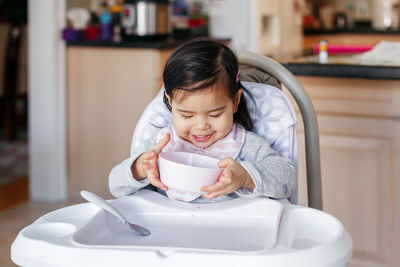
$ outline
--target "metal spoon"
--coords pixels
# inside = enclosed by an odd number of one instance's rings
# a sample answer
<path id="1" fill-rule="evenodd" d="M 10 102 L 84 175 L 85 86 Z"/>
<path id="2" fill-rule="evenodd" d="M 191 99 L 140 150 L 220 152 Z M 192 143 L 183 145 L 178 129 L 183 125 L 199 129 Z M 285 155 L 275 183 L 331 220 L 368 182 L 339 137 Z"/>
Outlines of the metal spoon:
<path id="1" fill-rule="evenodd" d="M 150 231 L 140 225 L 129 223 L 119 210 L 118 210 L 108 202 L 99 196 L 91 192 L 85 191 L 81 191 L 80 193 L 83 198 L 92 203 L 98 206 L 108 212 L 114 216 L 120 221 L 128 225 L 130 228 L 132 230 L 139 235 L 144 236 L 150 235 Z"/>

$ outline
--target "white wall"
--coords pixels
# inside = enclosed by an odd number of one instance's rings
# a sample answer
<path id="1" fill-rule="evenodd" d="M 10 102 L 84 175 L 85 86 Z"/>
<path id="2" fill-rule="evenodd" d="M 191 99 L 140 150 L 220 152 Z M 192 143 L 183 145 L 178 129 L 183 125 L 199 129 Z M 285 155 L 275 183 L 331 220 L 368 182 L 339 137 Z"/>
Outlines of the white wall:
<path id="1" fill-rule="evenodd" d="M 251 38 L 254 29 L 251 27 L 250 23 L 252 22 L 249 18 L 251 14 L 251 7 L 254 3 L 254 0 L 248 0 L 244 1 L 240 0 L 225 0 L 223 1 L 216 1 L 209 3 L 210 23 L 210 36 L 217 38 L 230 38 L 232 47 L 235 49 L 248 50 L 256 52 L 255 42 Z"/>
<path id="2" fill-rule="evenodd" d="M 30 198 L 35 201 L 56 201 L 65 200 L 67 196 L 66 183 L 66 156 L 65 79 L 65 44 L 61 38 L 61 31 L 65 24 L 65 0 L 29 0 L 28 7 L 28 23 L 29 27 L 28 50 L 29 122 L 29 166 Z"/>

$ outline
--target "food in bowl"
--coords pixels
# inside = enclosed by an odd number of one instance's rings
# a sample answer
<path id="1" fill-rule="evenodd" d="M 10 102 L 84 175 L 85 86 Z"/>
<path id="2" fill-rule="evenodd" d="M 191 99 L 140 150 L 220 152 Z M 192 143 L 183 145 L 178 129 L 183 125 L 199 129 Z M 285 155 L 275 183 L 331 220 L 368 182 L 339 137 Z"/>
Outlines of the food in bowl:
<path id="1" fill-rule="evenodd" d="M 218 167 L 219 159 L 193 153 L 185 152 L 162 152 L 159 156 L 159 165 L 160 179 L 168 188 L 167 194 L 169 198 L 190 202 L 205 193 L 200 190 L 201 187 L 215 184 L 221 174 L 223 169 Z"/>

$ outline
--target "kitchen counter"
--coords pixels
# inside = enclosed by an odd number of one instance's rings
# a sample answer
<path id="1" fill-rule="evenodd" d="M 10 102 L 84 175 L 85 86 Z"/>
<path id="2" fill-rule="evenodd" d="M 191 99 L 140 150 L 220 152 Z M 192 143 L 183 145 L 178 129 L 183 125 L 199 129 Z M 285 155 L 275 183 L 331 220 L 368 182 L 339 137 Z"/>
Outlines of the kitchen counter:
<path id="1" fill-rule="evenodd" d="M 322 40 L 325 40 L 328 44 L 337 45 L 363 45 L 374 46 L 383 40 L 387 41 L 400 42 L 400 31 L 373 31 L 354 30 L 352 31 L 316 31 L 312 33 L 311 32 L 304 35 L 303 42 L 303 49 L 307 50 L 311 49 Z"/>
<path id="2" fill-rule="evenodd" d="M 400 79 L 400 65 L 377 63 L 367 63 L 360 60 L 355 56 L 352 57 L 348 56 L 330 56 L 328 62 L 324 64 L 319 63 L 318 56 L 307 56 L 288 60 L 278 60 L 295 75 L 310 76 L 341 77 L 357 78 L 380 79 Z M 68 47 L 99 47 L 122 48 L 139 48 L 163 50 L 167 50 L 175 48 L 189 39 L 176 39 L 170 38 L 165 40 L 140 40 L 116 42 L 104 41 L 89 41 L 67 42 Z M 229 39 L 217 39 L 221 42 L 229 42 Z"/>
<path id="3" fill-rule="evenodd" d="M 92 47 L 102 47 L 125 48 L 145 48 L 164 49 L 168 49 L 175 48 L 184 42 L 189 39 L 167 39 L 165 40 L 143 40 L 123 41 L 119 42 L 105 41 L 71 41 L 67 42 L 67 46 L 71 47 L 75 46 Z"/>
<path id="4" fill-rule="evenodd" d="M 400 80 L 400 63 L 396 64 L 384 62 L 367 62 L 360 59 L 359 55 L 347 56 L 329 56 L 328 63 L 320 63 L 318 55 L 312 55 L 284 61 L 282 62 L 285 67 L 295 75 L 302 76 L 319 76 L 332 77 L 355 78 L 377 79 Z"/>
<path id="5" fill-rule="evenodd" d="M 194 39 L 192 38 L 184 38 L 180 39 L 170 38 L 162 40 L 162 39 L 157 40 L 151 39 L 141 39 L 126 41 L 117 42 L 107 41 L 73 41 L 67 42 L 67 46 L 71 47 L 75 46 L 92 47 L 101 47 L 124 48 L 138 48 L 163 49 L 173 49 L 187 41 Z M 227 43 L 231 40 L 229 39 L 214 39 L 220 42 Z"/>
<path id="6" fill-rule="evenodd" d="M 394 34 L 400 34 L 400 30 L 376 30 L 368 28 L 356 28 L 352 29 L 346 29 L 340 30 L 342 29 L 322 30 L 304 30 L 304 35 L 312 35 L 331 34 L 385 34 L 389 35 Z"/>

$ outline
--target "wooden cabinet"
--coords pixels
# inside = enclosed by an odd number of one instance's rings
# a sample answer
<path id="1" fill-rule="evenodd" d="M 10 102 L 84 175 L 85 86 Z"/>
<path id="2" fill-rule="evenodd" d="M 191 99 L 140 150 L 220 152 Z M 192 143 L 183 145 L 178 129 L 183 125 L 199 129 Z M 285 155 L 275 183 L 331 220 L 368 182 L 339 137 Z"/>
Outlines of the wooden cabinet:
<path id="1" fill-rule="evenodd" d="M 349 265 L 353 267 L 370 266 L 400 266 L 400 188 L 400 81 L 310 77 L 297 77 L 310 96 L 317 113 L 320 137 L 323 199 L 324 210 L 340 219 L 353 238 L 354 246 L 354 253 Z M 302 121 L 298 123 L 299 153 L 299 204 L 307 204 L 305 167 L 304 156 L 304 137 Z"/>
<path id="2" fill-rule="evenodd" d="M 68 47 L 67 52 L 67 160 L 68 191 L 70 196 L 78 196 L 80 191 L 86 189 L 97 193 L 107 198 L 111 197 L 108 191 L 108 174 L 114 166 L 129 156 L 132 136 L 136 123 L 147 105 L 157 93 L 162 83 L 162 70 L 167 59 L 172 50 L 143 49 L 133 48 L 105 48 L 83 47 Z"/>

